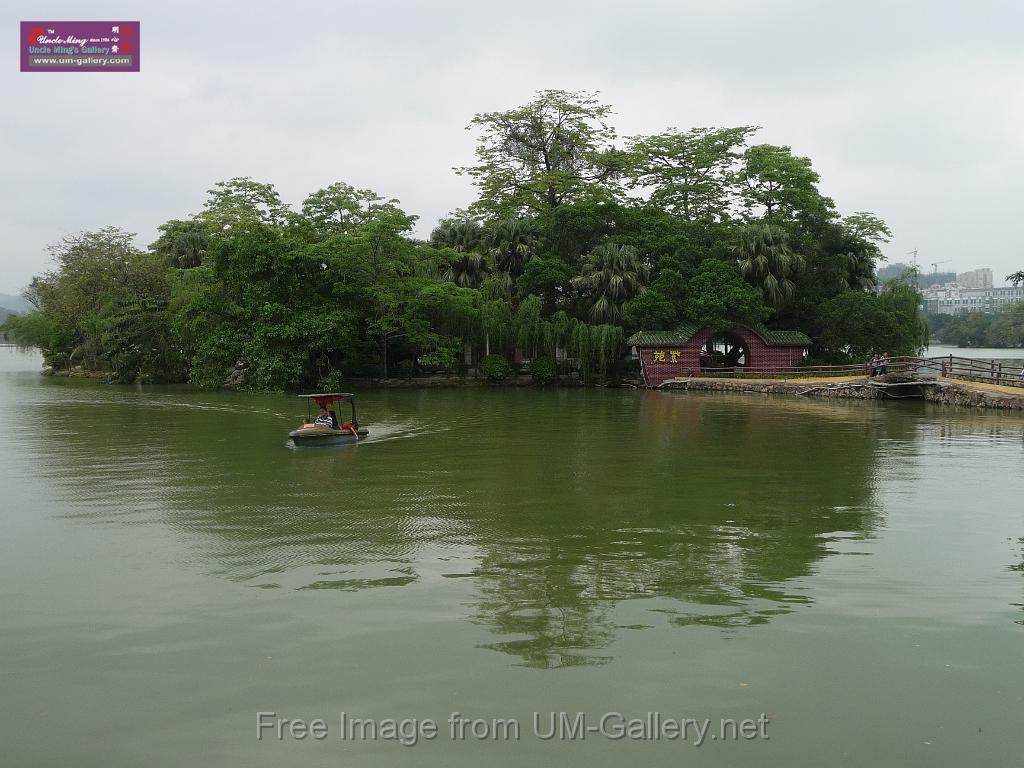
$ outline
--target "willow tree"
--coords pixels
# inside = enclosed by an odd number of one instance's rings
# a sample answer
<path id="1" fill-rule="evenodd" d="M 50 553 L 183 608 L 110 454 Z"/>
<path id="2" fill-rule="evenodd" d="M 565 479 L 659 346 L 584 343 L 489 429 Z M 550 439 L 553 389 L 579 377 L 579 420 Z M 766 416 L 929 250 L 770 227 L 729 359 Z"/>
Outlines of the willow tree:
<path id="1" fill-rule="evenodd" d="M 578 322 L 573 325 L 570 343 L 570 353 L 577 358 L 581 379 L 589 385 L 596 378 L 605 379 L 609 364 L 617 360 L 623 349 L 624 333 L 621 326 L 606 324 L 594 325 Z"/>
<path id="2" fill-rule="evenodd" d="M 514 315 L 510 287 L 499 275 L 487 275 L 483 281 L 478 292 L 479 310 L 480 315 L 479 338 L 484 344 L 486 356 L 490 354 L 492 341 L 499 347 L 506 345 L 514 339 Z"/>
<path id="3" fill-rule="evenodd" d="M 573 284 L 580 288 L 589 302 L 588 317 L 597 322 L 619 322 L 623 316 L 623 304 L 645 291 L 649 275 L 649 266 L 640 256 L 633 246 L 607 242 L 600 245 L 584 258 L 581 274 L 572 280 Z"/>

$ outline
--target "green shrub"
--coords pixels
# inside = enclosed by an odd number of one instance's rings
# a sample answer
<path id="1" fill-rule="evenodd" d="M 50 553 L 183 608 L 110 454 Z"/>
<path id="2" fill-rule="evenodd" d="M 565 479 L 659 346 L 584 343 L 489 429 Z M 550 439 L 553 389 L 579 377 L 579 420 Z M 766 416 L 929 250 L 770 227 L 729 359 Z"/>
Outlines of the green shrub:
<path id="1" fill-rule="evenodd" d="M 535 384 L 544 385 L 554 382 L 557 378 L 557 368 L 555 360 L 549 356 L 542 356 L 531 361 L 530 366 L 530 373 Z"/>
<path id="2" fill-rule="evenodd" d="M 479 372 L 492 382 L 503 381 L 511 375 L 512 371 L 511 365 L 505 357 L 493 353 L 482 358 L 479 365 Z"/>
<path id="3" fill-rule="evenodd" d="M 344 390 L 343 376 L 341 371 L 333 370 L 320 378 L 318 386 L 318 391 L 323 392 L 340 392 Z"/>
<path id="4" fill-rule="evenodd" d="M 398 362 L 395 367 L 395 374 L 400 378 L 406 380 L 412 379 L 416 371 L 414 361 L 407 359 L 403 359 Z"/>

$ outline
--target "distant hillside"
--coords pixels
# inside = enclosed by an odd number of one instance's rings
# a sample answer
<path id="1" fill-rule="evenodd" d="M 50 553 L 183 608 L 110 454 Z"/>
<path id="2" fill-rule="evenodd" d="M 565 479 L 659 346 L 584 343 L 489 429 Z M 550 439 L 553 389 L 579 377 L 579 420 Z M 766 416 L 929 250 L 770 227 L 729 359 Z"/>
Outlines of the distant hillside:
<path id="1" fill-rule="evenodd" d="M 0 293 L 0 307 L 5 309 L 10 313 L 23 313 L 31 311 L 33 308 L 31 304 L 22 297 L 18 295 Z"/>
<path id="2" fill-rule="evenodd" d="M 15 313 L 8 309 L 4 307 L 0 306 L 0 324 L 3 324 L 10 315 Z"/>

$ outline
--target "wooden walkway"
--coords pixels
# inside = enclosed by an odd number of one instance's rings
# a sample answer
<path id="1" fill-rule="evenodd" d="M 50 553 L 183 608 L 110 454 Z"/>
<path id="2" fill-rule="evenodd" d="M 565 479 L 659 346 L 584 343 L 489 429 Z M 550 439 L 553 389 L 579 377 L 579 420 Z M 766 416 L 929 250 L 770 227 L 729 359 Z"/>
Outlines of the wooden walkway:
<path id="1" fill-rule="evenodd" d="M 887 366 L 887 374 L 904 374 L 920 380 L 933 379 L 954 380 L 961 383 L 977 383 L 1009 388 L 1024 391 L 1023 359 L 1020 364 L 1008 364 L 949 355 L 941 357 L 924 358 L 918 357 L 892 357 Z M 712 380 L 755 379 L 767 382 L 791 383 L 799 381 L 814 382 L 867 379 L 871 368 L 866 364 L 851 365 L 815 366 L 797 366 L 781 368 L 765 368 L 747 367 L 728 370 L 718 369 L 706 369 L 688 372 L 686 376 L 677 376 L 676 380 L 701 378 Z"/>

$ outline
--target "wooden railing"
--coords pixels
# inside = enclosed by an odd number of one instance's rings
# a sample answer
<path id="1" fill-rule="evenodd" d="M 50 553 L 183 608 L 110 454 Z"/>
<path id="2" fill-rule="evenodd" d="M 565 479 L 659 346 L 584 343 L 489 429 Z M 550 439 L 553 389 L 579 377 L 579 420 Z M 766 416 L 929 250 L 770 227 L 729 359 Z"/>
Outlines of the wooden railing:
<path id="1" fill-rule="evenodd" d="M 905 356 L 889 358 L 885 373 L 903 373 L 926 377 L 930 375 L 1011 386 L 1024 387 L 1024 377 L 1021 370 L 1024 365 L 1024 359 L 1018 364 L 1000 363 L 996 361 L 980 360 L 949 355 L 949 356 L 925 358 Z M 688 371 L 689 376 L 759 378 L 780 377 L 792 378 L 869 376 L 871 365 L 865 364 L 774 367 L 703 368 L 698 371 Z"/>
<path id="2" fill-rule="evenodd" d="M 982 360 L 949 355 L 941 357 L 921 358 L 898 358 L 903 366 L 902 370 L 912 373 L 932 372 L 937 376 L 1009 386 L 1024 387 L 1024 360 L 1012 364 L 999 362 L 994 360 Z"/>

